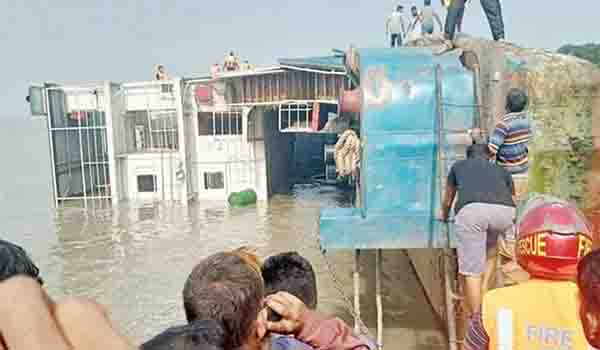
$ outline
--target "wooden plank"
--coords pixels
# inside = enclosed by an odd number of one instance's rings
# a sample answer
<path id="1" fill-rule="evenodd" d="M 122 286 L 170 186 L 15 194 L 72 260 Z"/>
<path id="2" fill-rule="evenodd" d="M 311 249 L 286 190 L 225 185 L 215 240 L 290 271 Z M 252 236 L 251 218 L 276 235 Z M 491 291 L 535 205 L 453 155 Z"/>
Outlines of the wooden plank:
<path id="1" fill-rule="evenodd" d="M 443 249 L 407 249 L 406 251 L 411 263 L 423 289 L 423 291 L 442 329 L 447 332 L 447 321 L 445 298 L 444 274 L 442 260 Z"/>

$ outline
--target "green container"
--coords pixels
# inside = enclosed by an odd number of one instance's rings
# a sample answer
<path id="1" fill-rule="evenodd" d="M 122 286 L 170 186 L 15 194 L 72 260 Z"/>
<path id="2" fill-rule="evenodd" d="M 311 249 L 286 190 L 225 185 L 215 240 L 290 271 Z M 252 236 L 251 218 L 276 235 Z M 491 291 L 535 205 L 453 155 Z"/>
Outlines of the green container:
<path id="1" fill-rule="evenodd" d="M 257 195 L 255 191 L 251 189 L 247 189 L 242 191 L 238 192 L 231 193 L 229 196 L 228 201 L 230 205 L 236 207 L 240 207 L 255 204 L 257 200 Z"/>

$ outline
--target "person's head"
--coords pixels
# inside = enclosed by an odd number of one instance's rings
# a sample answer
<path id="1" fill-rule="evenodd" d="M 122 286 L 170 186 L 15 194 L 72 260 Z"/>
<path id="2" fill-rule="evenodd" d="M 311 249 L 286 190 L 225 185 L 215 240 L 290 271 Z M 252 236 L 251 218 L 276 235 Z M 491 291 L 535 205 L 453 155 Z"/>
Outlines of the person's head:
<path id="1" fill-rule="evenodd" d="M 235 56 L 234 52 L 232 51 L 230 51 L 229 54 L 229 56 Z"/>
<path id="2" fill-rule="evenodd" d="M 251 349 L 257 347 L 266 334 L 266 311 L 262 313 L 263 307 L 264 285 L 259 266 L 258 259 L 249 252 L 240 250 L 231 252 L 223 252 L 212 255 L 201 261 L 193 270 L 185 283 L 183 291 L 183 301 L 186 317 L 189 322 L 206 319 L 214 319 L 223 325 L 226 336 L 224 343 L 226 348 L 238 348 L 244 346 Z"/>
<path id="3" fill-rule="evenodd" d="M 431 6 L 431 0 L 424 0 L 424 6 Z"/>
<path id="4" fill-rule="evenodd" d="M 580 317 L 582 322 L 586 337 L 591 345 L 600 349 L 600 250 L 595 250 L 584 257 L 578 265 L 577 272 L 577 282 L 580 293 Z"/>
<path id="5" fill-rule="evenodd" d="M 573 205 L 563 200 L 546 195 L 538 195 L 527 202 L 517 223 L 517 241 L 516 250 L 517 262 L 534 278 L 550 280 L 575 280 L 578 262 L 591 251 L 593 245 L 592 230 L 584 215 Z"/>
<path id="6" fill-rule="evenodd" d="M 526 92 L 522 90 L 517 88 L 513 88 L 508 92 L 506 100 L 506 108 L 507 112 L 511 113 L 515 113 L 522 112 L 527 107 L 528 103 L 528 97 Z"/>
<path id="7" fill-rule="evenodd" d="M 413 17 L 417 17 L 418 15 L 418 10 L 416 6 L 412 6 L 411 9 L 411 13 Z"/>
<path id="8" fill-rule="evenodd" d="M 39 270 L 23 248 L 10 242 L 0 239 L 0 282 L 18 275 L 23 275 L 37 280 L 41 284 L 43 284 L 43 280 L 39 276 Z"/>
<path id="9" fill-rule="evenodd" d="M 403 12 L 403 7 L 402 5 L 398 5 L 395 10 L 397 11 L 395 12 Z"/>
<path id="10" fill-rule="evenodd" d="M 487 144 L 480 144 L 476 143 L 469 146 L 467 148 L 466 154 L 468 159 L 484 159 L 488 158 L 489 153 Z"/>
<path id="11" fill-rule="evenodd" d="M 217 321 L 211 320 L 196 321 L 184 326 L 173 327 L 168 329 L 141 345 L 140 350 L 224 350 L 225 346 L 224 342 L 225 334 L 223 327 Z"/>
<path id="12" fill-rule="evenodd" d="M 158 72 L 163 73 L 164 73 L 164 69 L 165 70 L 163 65 L 161 64 L 157 65 L 157 68 L 156 68 Z"/>
<path id="13" fill-rule="evenodd" d="M 265 285 L 265 295 L 270 295 L 282 291 L 288 292 L 303 301 L 306 306 L 311 309 L 316 309 L 317 305 L 317 293 L 316 276 L 313 268 L 310 262 L 296 252 L 287 252 L 272 256 L 266 259 L 262 267 L 262 274 Z"/>

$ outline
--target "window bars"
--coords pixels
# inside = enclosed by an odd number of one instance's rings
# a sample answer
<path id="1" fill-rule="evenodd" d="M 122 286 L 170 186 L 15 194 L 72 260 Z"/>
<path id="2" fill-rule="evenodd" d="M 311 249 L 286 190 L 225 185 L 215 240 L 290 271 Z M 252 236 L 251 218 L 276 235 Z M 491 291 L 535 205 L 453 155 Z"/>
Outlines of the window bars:
<path id="1" fill-rule="evenodd" d="M 311 123 L 311 119 L 313 107 L 311 103 L 297 102 L 299 103 L 288 103 L 279 105 L 279 131 L 284 132 L 312 132 Z"/>

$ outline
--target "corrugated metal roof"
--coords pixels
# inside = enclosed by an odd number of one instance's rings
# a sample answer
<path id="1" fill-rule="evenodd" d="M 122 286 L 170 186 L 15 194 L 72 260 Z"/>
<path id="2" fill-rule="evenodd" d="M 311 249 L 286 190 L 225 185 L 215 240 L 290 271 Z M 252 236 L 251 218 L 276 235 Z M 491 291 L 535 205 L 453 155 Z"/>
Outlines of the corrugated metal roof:
<path id="1" fill-rule="evenodd" d="M 345 71 L 345 67 L 343 57 L 339 56 L 324 56 L 320 57 L 294 58 L 283 58 L 278 60 L 279 64 L 283 66 L 287 66 L 303 68 L 323 70 L 332 71 Z"/>

